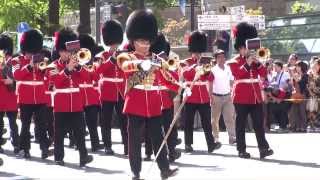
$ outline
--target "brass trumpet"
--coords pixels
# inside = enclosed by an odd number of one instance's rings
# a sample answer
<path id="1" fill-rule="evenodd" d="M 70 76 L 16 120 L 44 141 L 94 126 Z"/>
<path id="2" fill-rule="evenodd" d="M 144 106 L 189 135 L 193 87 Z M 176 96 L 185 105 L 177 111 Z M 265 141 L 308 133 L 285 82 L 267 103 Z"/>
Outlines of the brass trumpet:
<path id="1" fill-rule="evenodd" d="M 0 65 L 4 64 L 5 60 L 5 55 L 4 51 L 1 50 L 0 53 Z"/>
<path id="2" fill-rule="evenodd" d="M 90 50 L 85 48 L 81 48 L 76 54 L 76 58 L 81 66 L 85 65 L 86 64 L 90 61 L 92 56 Z"/>
<path id="3" fill-rule="evenodd" d="M 56 69 L 57 68 L 56 64 L 52 63 L 50 64 L 46 63 L 49 61 L 43 61 L 39 63 L 38 68 L 42 71 L 48 69 Z"/>
<path id="4" fill-rule="evenodd" d="M 258 49 L 257 52 L 256 56 L 261 59 L 265 59 L 269 58 L 271 54 L 269 49 L 264 47 L 262 47 Z"/>

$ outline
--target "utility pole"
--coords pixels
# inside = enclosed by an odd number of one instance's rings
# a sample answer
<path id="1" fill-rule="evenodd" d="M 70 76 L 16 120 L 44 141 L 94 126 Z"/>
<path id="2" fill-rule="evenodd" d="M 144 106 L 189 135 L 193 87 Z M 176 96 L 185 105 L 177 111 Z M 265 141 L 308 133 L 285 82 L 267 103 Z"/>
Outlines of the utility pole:
<path id="1" fill-rule="evenodd" d="M 101 35 L 100 28 L 100 8 L 101 4 L 100 0 L 95 0 L 95 9 L 96 15 L 95 13 L 96 19 L 95 17 L 96 21 L 95 19 L 96 35 L 96 43 L 99 44 L 101 40 L 100 39 L 100 33 Z"/>

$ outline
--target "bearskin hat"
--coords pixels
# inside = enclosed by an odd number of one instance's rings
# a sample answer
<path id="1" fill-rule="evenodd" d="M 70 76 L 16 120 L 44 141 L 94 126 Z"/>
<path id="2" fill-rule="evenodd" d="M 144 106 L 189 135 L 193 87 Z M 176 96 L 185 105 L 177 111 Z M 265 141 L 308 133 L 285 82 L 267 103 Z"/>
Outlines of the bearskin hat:
<path id="1" fill-rule="evenodd" d="M 5 34 L 1 34 L 0 37 L 0 50 L 3 50 L 5 54 L 10 55 L 14 54 L 13 53 L 13 41 L 11 37 Z"/>
<path id="2" fill-rule="evenodd" d="M 43 36 L 40 31 L 39 31 L 35 29 L 30 29 L 22 34 L 22 36 L 20 40 L 20 47 L 22 52 L 35 53 L 40 52 L 43 47 Z"/>
<path id="3" fill-rule="evenodd" d="M 96 45 L 95 40 L 88 34 L 80 34 L 78 38 L 79 38 L 80 43 L 80 47 L 82 48 L 86 48 L 90 50 L 92 52 Z"/>
<path id="4" fill-rule="evenodd" d="M 206 52 L 207 48 L 207 38 L 205 33 L 201 31 L 196 31 L 192 32 L 189 38 L 188 43 L 188 48 L 189 52 L 201 53 Z"/>
<path id="5" fill-rule="evenodd" d="M 150 48 L 150 51 L 157 54 L 162 53 L 160 52 L 164 51 L 168 57 L 169 55 L 170 49 L 170 45 L 168 41 L 166 39 L 164 35 L 160 32 L 159 31 L 158 35 L 155 40 L 152 44 Z"/>
<path id="6" fill-rule="evenodd" d="M 74 41 L 78 39 L 77 34 L 70 28 L 66 27 L 55 33 L 55 47 L 57 52 L 59 52 L 61 50 L 66 50 L 66 48 L 65 43 L 70 41 Z"/>
<path id="7" fill-rule="evenodd" d="M 121 44 L 123 40 L 123 30 L 121 25 L 118 21 L 114 20 L 108 20 L 103 24 L 102 31 L 103 40 L 105 45 L 107 46 L 115 44 Z"/>
<path id="8" fill-rule="evenodd" d="M 246 22 L 242 22 L 238 24 L 237 25 L 233 30 L 233 32 L 235 39 L 234 49 L 239 50 L 241 47 L 246 46 L 246 40 L 256 38 L 258 35 L 256 28 L 252 25 L 251 25 Z"/>
<path id="9" fill-rule="evenodd" d="M 126 33 L 128 40 L 133 41 L 137 39 L 145 39 L 150 41 L 151 42 L 157 37 L 158 29 L 157 21 L 154 15 L 151 10 L 137 10 L 133 12 L 132 12 L 128 18 L 126 24 Z"/>

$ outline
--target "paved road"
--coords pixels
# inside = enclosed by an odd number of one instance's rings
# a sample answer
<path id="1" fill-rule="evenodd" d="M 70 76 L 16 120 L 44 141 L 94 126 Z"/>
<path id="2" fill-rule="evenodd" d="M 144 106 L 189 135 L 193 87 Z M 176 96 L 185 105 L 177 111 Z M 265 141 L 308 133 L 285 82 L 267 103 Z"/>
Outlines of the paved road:
<path id="1" fill-rule="evenodd" d="M 171 179 L 233 179 L 251 180 L 272 179 L 304 179 L 309 180 L 313 179 L 320 180 L 320 135 L 315 133 L 295 134 L 268 134 L 267 138 L 275 153 L 274 155 L 262 161 L 259 159 L 259 155 L 254 134 L 250 133 L 247 134 L 248 149 L 246 150 L 254 157 L 248 160 L 238 158 L 235 146 L 227 145 L 228 139 L 226 133 L 221 133 L 222 148 L 211 154 L 206 153 L 206 148 L 204 135 L 201 131 L 197 131 L 194 136 L 195 140 L 194 148 L 195 152 L 192 154 L 182 154 L 182 157 L 175 163 L 171 166 L 179 167 L 179 173 Z M 113 136 L 114 148 L 116 156 L 106 156 L 103 152 L 95 153 L 93 162 L 89 164 L 87 168 L 78 168 L 79 155 L 78 152 L 65 147 L 65 159 L 66 164 L 64 167 L 55 165 L 51 156 L 48 160 L 41 160 L 39 148 L 38 144 L 32 143 L 31 156 L 32 154 L 32 160 L 25 160 L 21 156 L 15 156 L 12 151 L 12 147 L 9 142 L 4 146 L 5 154 L 0 155 L 4 160 L 4 165 L 0 167 L 0 179 L 130 179 L 131 175 L 128 161 L 126 157 L 122 155 L 123 147 L 120 143 L 120 133 L 118 129 L 113 129 Z M 158 167 L 154 164 L 151 168 L 151 162 L 143 162 L 143 169 L 141 175 L 147 179 L 160 179 Z M 87 135 L 87 147 L 90 147 L 89 140 Z M 179 136 L 183 138 L 183 132 L 179 132 Z M 179 148 L 183 149 L 184 145 L 180 145 Z M 69 141 L 65 138 L 65 145 Z M 9 136 L 8 132 L 5 136 Z"/>

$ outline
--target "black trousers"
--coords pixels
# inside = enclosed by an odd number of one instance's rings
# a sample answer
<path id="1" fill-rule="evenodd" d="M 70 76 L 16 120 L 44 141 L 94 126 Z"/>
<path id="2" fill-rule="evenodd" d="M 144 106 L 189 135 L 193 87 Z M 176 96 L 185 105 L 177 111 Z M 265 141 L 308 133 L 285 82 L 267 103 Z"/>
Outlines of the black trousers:
<path id="1" fill-rule="evenodd" d="M 99 145 L 99 138 L 97 128 L 98 118 L 98 114 L 100 110 L 100 107 L 97 105 L 91 105 L 93 106 L 89 106 L 85 107 L 84 111 L 85 113 L 85 118 L 87 126 L 89 130 L 91 143 L 91 148 L 97 148 Z"/>
<path id="2" fill-rule="evenodd" d="M 74 134 L 74 138 L 76 139 L 77 146 L 79 150 L 80 157 L 80 161 L 85 159 L 88 155 L 85 143 L 85 124 L 83 114 L 83 112 L 55 112 L 54 115 L 55 119 L 55 123 L 54 125 L 55 129 L 54 148 L 54 157 L 55 161 L 59 161 L 63 160 L 64 156 L 64 137 L 67 132 L 71 129 Z"/>
<path id="3" fill-rule="evenodd" d="M 111 129 L 112 115 L 115 108 L 116 114 L 116 116 L 119 121 L 120 129 L 122 138 L 122 142 L 126 147 L 127 145 L 128 138 L 127 129 L 127 120 L 128 122 L 126 115 L 123 114 L 123 107 L 124 103 L 123 99 L 119 98 L 118 102 L 110 102 L 104 101 L 102 107 L 102 137 L 104 144 L 106 148 L 110 148 L 112 147 L 111 134 Z"/>
<path id="4" fill-rule="evenodd" d="M 278 123 L 280 127 L 280 128 L 284 129 L 288 127 L 287 126 L 289 122 L 288 116 L 288 112 L 290 107 L 290 103 L 286 102 L 282 102 L 280 103 L 270 103 L 271 113 L 272 114 L 274 123 Z"/>
<path id="5" fill-rule="evenodd" d="M 2 136 L 4 127 L 4 120 L 3 120 L 5 113 L 8 118 L 9 122 L 10 130 L 11 143 L 14 148 L 19 148 L 19 132 L 18 127 L 16 122 L 17 116 L 17 111 L 10 111 L 6 112 L 0 112 L 0 137 L 2 140 Z"/>
<path id="6" fill-rule="evenodd" d="M 236 115 L 236 133 L 237 149 L 240 153 L 246 151 L 245 130 L 247 123 L 247 118 L 249 113 L 252 119 L 253 126 L 258 144 L 258 148 L 261 150 L 269 148 L 269 145 L 265 137 L 265 133 L 263 123 L 263 113 L 262 104 L 233 104 L 235 105 Z"/>
<path id="7" fill-rule="evenodd" d="M 45 112 L 47 108 L 45 104 L 21 104 L 20 107 L 20 113 L 22 125 L 20 135 L 20 147 L 22 150 L 29 151 L 30 149 L 30 129 L 31 119 L 34 114 L 35 117 L 34 122 L 38 129 L 40 149 L 43 150 L 47 150 L 49 145 L 49 140 L 46 132 L 48 128 L 47 129 L 48 122 L 47 124 L 47 120 L 45 117 Z"/>
<path id="8" fill-rule="evenodd" d="M 173 106 L 172 108 L 166 109 L 162 111 L 162 113 L 161 124 L 164 130 L 164 133 L 167 133 L 169 129 L 173 119 L 173 115 L 174 111 Z M 178 131 L 176 126 L 174 126 L 167 140 L 167 144 L 169 153 L 169 156 L 171 153 L 175 153 L 175 149 L 178 136 Z M 151 155 L 152 153 L 152 146 L 150 137 L 147 130 L 146 129 L 145 142 L 145 154 L 147 155 Z"/>
<path id="9" fill-rule="evenodd" d="M 151 138 L 152 145 L 154 154 L 156 154 L 160 147 L 163 140 L 163 137 L 161 125 L 161 116 L 154 117 L 150 118 L 142 117 L 140 116 L 128 115 L 128 135 L 129 159 L 132 173 L 139 174 L 141 170 L 141 131 L 144 126 L 144 122 L 147 130 Z M 161 151 L 156 161 L 157 161 L 158 166 L 161 171 L 168 170 L 169 168 L 169 163 L 167 157 L 166 146 Z"/>
<path id="10" fill-rule="evenodd" d="M 211 108 L 209 103 L 204 104 L 200 104 L 186 103 L 185 106 L 185 126 L 184 130 L 185 136 L 185 145 L 189 145 L 193 144 L 193 130 L 195 115 L 196 111 L 198 111 L 200 115 L 202 128 L 203 128 L 207 144 L 208 148 L 209 147 L 213 146 L 214 140 L 214 138 L 212 134 L 211 117 Z"/>
<path id="11" fill-rule="evenodd" d="M 46 126 L 48 127 L 47 131 L 50 141 L 53 141 L 54 137 L 54 120 L 53 107 L 48 107 L 47 105 L 46 109 L 47 109 L 45 113 L 45 116 L 47 120 L 48 125 Z"/>

